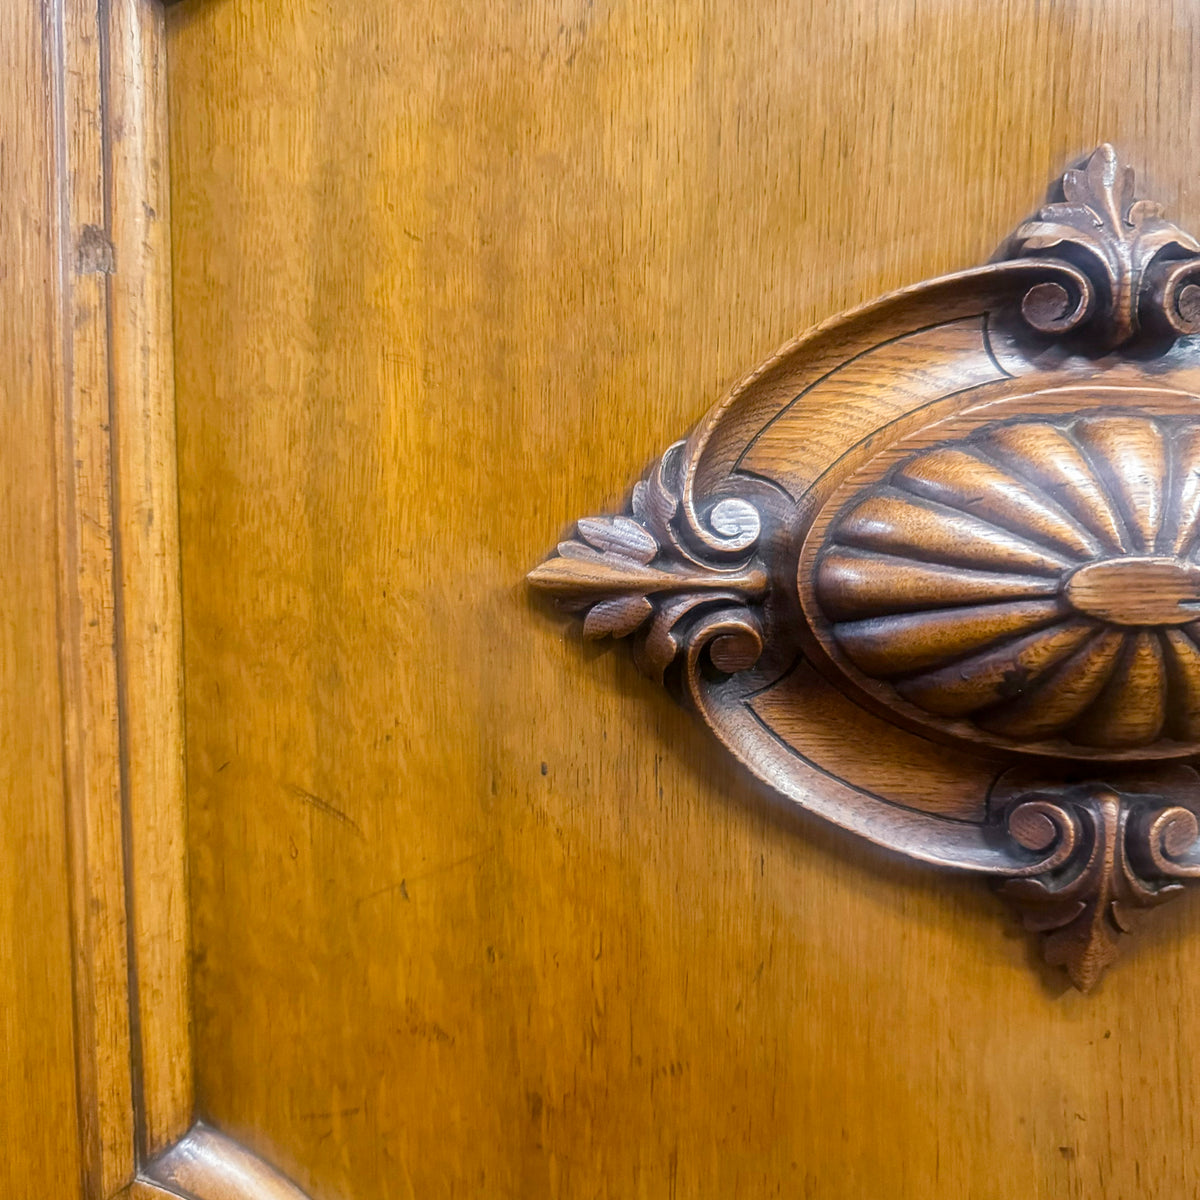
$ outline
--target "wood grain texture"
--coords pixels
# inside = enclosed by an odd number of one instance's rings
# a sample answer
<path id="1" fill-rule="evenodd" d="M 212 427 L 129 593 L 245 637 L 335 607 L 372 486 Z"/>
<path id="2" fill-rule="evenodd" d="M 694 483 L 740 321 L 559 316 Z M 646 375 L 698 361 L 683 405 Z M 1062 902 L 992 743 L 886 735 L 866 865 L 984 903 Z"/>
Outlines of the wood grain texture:
<path id="1" fill-rule="evenodd" d="M 109 220 L 116 264 L 108 293 L 117 536 L 123 731 L 129 897 L 138 1037 L 139 1146 L 142 1156 L 154 1156 L 183 1134 L 192 1120 L 190 945 L 186 875 L 186 815 L 184 785 L 182 640 L 172 332 L 165 28 L 160 0 L 109 0 L 102 10 L 106 18 Z"/>
<path id="2" fill-rule="evenodd" d="M 118 584 L 115 571 L 111 364 L 108 325 L 109 277 L 116 266 L 108 218 L 103 10 L 67 0 L 46 10 L 47 35 L 54 54 L 51 94 L 56 98 L 54 133 L 56 164 L 53 195 L 56 242 L 56 327 L 52 350 L 58 375 L 55 399 L 59 590 L 59 666 L 62 681 L 64 790 L 68 820 L 80 1133 L 84 1195 L 107 1196 L 128 1179 L 137 1160 L 129 951 L 120 713 Z"/>
<path id="3" fill-rule="evenodd" d="M 17 887 L 47 888 L 69 915 L 69 926 L 56 932 L 14 922 L 22 952 L 42 955 L 47 966 L 66 953 L 74 995 L 25 1003 L 6 1010 L 37 1029 L 54 1011 L 74 1032 L 74 1067 L 49 1059 L 27 1067 L 34 1093 L 50 1080 L 74 1092 L 71 1120 L 16 1088 L 38 1126 L 74 1143 L 50 1162 L 16 1159 L 13 1195 L 54 1184 L 54 1194 L 108 1197 L 132 1177 L 140 1158 L 180 1136 L 192 1121 L 182 739 L 182 673 L 168 256 L 166 217 L 163 19 L 152 0 L 113 0 L 96 6 L 65 0 L 40 7 L 37 33 L 44 60 L 38 75 L 0 109 L 7 125 L 28 108 L 38 114 L 42 178 L 18 181 L 16 231 L 43 239 L 44 259 L 36 264 L 5 255 L 5 277 L 20 287 L 4 310 L 30 314 L 32 325 L 14 345 L 12 414 L 39 408 L 44 430 L 13 430 L 7 485 L 29 510 L 15 529 L 14 564 L 24 555 L 47 566 L 54 584 L 46 611 L 57 643 L 57 657 L 39 663 L 26 650 L 5 657 L 20 674 L 4 691 L 28 722 L 43 722 L 38 707 L 27 704 L 30 685 L 54 698 L 55 775 L 31 777 L 52 791 L 22 804 L 52 831 L 65 815 L 66 845 L 46 841 L 54 866 L 10 871 Z M 41 611 L 35 582 L 16 576 L 9 590 Z M 17 137 L 15 162 L 37 162 Z M 21 762 L 16 737 L 9 760 Z M 31 1153 L 45 1136 L 29 1138 Z"/>
<path id="4" fill-rule="evenodd" d="M 1200 1183 L 1195 1163 L 1200 917 L 1187 900 L 1163 910 L 1141 944 L 1145 959 L 1085 1000 L 1028 971 L 1026 942 L 997 932 L 993 898 L 848 847 L 816 825 L 775 815 L 672 703 L 620 657 L 586 655 L 528 602 L 520 578 L 575 515 L 615 509 L 635 471 L 783 338 L 850 303 L 984 258 L 1066 160 L 1108 137 L 1148 170 L 1145 185 L 1186 229 L 1199 216 L 1194 10 L 1157 4 L 633 5 L 263 6 L 187 1 L 169 11 L 175 283 L 199 1089 L 202 1109 L 318 1196 L 772 1194 L 1006 1199 L 1012 1195 L 1192 1197 Z"/>
<path id="5" fill-rule="evenodd" d="M 54 375 L 51 351 L 57 328 L 52 282 L 57 269 L 50 201 L 54 171 L 51 104 L 46 81 L 53 75 L 37 6 L 9 4 L 0 9 L 0 194 L 5 198 L 0 228 L 0 573 L 4 583 L 0 608 L 0 957 L 0 1195 L 72 1196 L 78 1193 L 80 1168 L 77 1131 L 69 912 L 56 605 Z"/>

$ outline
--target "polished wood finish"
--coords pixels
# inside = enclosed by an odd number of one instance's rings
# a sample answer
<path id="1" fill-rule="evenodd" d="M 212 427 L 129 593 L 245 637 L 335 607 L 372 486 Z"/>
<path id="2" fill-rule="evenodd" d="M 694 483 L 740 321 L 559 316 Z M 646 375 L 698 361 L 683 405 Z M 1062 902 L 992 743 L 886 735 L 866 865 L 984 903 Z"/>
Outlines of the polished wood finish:
<path id="1" fill-rule="evenodd" d="M 1049 855 L 1039 872 L 1005 882 L 999 890 L 1019 908 L 1028 929 L 1045 934 L 1043 945 L 1047 962 L 1065 967 L 1075 985 L 1085 992 L 1095 985 L 1118 954 L 1120 935 L 1131 933 L 1145 912 L 1182 893 L 1182 882 L 1200 877 L 1194 849 L 1200 829 L 1200 778 L 1191 770 L 1156 774 L 1148 785 L 1163 794 L 1127 794 L 1095 782 L 1018 792 L 1006 808 L 1005 826 L 1014 841 L 1037 856 Z M 1171 789 L 1179 791 L 1177 803 L 1170 798 Z"/>
<path id="2" fill-rule="evenodd" d="M 1126 345 L 1145 327 L 1178 333 L 1197 333 L 1195 304 L 1179 304 L 1182 289 L 1195 287 L 1200 242 L 1165 218 L 1161 202 L 1135 196 L 1134 168 L 1120 162 L 1114 148 L 1107 143 L 1096 150 L 1082 167 L 1066 171 L 1061 182 L 1061 194 L 1014 233 L 1010 254 L 1051 254 L 1078 262 L 1099 285 L 1095 303 L 1100 316 L 1091 318 L 1104 345 L 1110 348 Z M 1071 299 L 1059 281 L 1041 281 L 1023 300 L 1023 313 L 1034 327 L 1046 333 L 1061 333 L 1073 323 Z"/>
<path id="3" fill-rule="evenodd" d="M 530 583 L 554 596 L 561 608 L 582 613 L 584 638 L 638 636 L 637 657 L 644 670 L 659 681 L 680 658 L 686 658 L 685 676 L 704 659 L 728 674 L 753 668 L 763 650 L 761 621 L 747 605 L 762 600 L 768 588 L 768 572 L 751 557 L 760 539 L 761 519 L 758 509 L 744 497 L 717 499 L 701 524 L 690 509 L 691 487 L 687 462 L 690 448 L 677 443 L 633 490 L 627 515 L 582 519 L 576 523 L 576 536 L 559 543 L 557 553 L 528 574 Z"/>
<path id="4" fill-rule="evenodd" d="M 0 891 L 4 1074 L 0 1091 L 0 1190 L 4 1195 L 107 1200 L 132 1185 L 142 1195 L 154 1179 L 205 1200 L 253 1200 L 301 1195 L 249 1152 L 205 1127 L 194 1127 L 183 735 L 182 643 L 171 317 L 164 12 L 151 0 L 54 1 L 23 15 L 17 5 L 0 14 L 0 51 L 5 57 L 0 108 L 0 169 L 5 175 L 6 219 L 0 226 L 0 349 L 4 366 L 4 490 L 0 510 L 6 576 L 0 709 L 5 746 Z"/>
<path id="5" fill-rule="evenodd" d="M 238 1180 L 283 1186 L 265 1156 L 319 1196 L 801 1193 L 815 1198 L 1195 1195 L 1197 914 L 1186 900 L 1157 913 L 1131 963 L 1085 1000 L 1028 970 L 1026 941 L 995 933 L 996 902 L 963 881 L 853 849 L 817 823 L 770 811 L 691 722 L 619 655 L 585 655 L 547 614 L 530 610 L 521 577 L 578 513 L 614 511 L 633 477 L 746 366 L 813 321 L 894 288 L 982 261 L 1063 163 L 1108 136 L 1152 172 L 1149 189 L 1184 228 L 1196 226 L 1194 10 L 1170 4 L 660 5 L 293 5 L 187 0 L 169 9 L 175 305 L 181 444 L 197 1084 L 194 1106 L 210 1123 L 141 1163 L 140 1195 L 179 1192 L 154 1174 L 202 1144 L 222 1150 L 194 1195 Z M 109 674 L 64 698 L 55 645 L 109 647 L 57 601 L 80 590 L 43 547 L 84 535 L 55 494 L 93 496 L 64 455 L 61 354 L 68 333 L 56 262 L 121 282 L 120 220 L 85 222 L 75 243 L 56 231 L 55 121 L 29 99 L 85 94 L 95 66 L 68 76 L 54 64 L 55 30 L 79 29 L 93 57 L 121 36 L 84 10 L 0 13 L 2 178 L 19 182 L 0 228 L 6 463 L 0 525 L 8 534 L 2 712 L 9 760 L 0 845 L 5 1076 L 0 1094 L 6 1195 L 83 1194 L 72 1036 L 66 761 L 77 862 L 130 868 L 73 927 L 100 950 L 93 977 L 112 979 L 109 895 L 124 893 L 129 953 L 164 985 L 142 1091 L 156 1097 L 133 1122 L 108 1104 L 115 1154 L 86 1117 L 89 1200 L 138 1159 L 123 1131 L 152 1144 L 182 1129 L 187 1058 L 167 1057 L 181 1009 L 175 748 L 165 733 L 78 792 L 80 755 L 62 756 L 62 702 L 105 711 Z M 819 760 L 926 811 L 974 819 L 986 809 L 988 771 L 963 747 L 921 739 L 853 703 L 811 665 L 758 705 L 797 740 L 826 727 Z M 116 388 L 116 518 L 96 541 L 130 631 L 142 621 L 116 533 L 139 511 L 131 436 L 161 447 L 165 406 L 139 432 L 120 420 L 139 372 Z M 129 840 L 162 848 L 163 859 L 100 855 L 88 824 L 114 774 L 127 794 Z M 1060 321 L 1071 294 L 1055 284 L 1027 300 L 1030 320 Z M 957 361 L 970 330 L 954 329 L 903 350 Z M 140 711 L 177 720 L 167 668 Z M 139 584 L 171 611 L 169 571 Z M 157 630 L 141 626 L 149 661 L 170 664 Z M 126 647 L 117 677 L 154 679 Z M 827 420 L 807 430 L 815 458 L 834 431 Z M 1178 283 L 1174 310 L 1194 313 L 1195 285 Z M 1100 811 L 1109 801 L 1092 793 L 1052 801 Z M 158 985 L 139 987 L 138 1012 L 156 1004 Z M 122 358 L 123 317 L 103 353 Z"/>
<path id="6" fill-rule="evenodd" d="M 1200 437 L 1195 401 L 1177 390 L 1088 392 L 1074 388 L 1058 394 L 1067 415 L 1005 418 L 993 405 L 988 425 L 969 417 L 957 435 L 944 425 L 913 439 L 919 448 L 906 458 L 903 440 L 835 493 L 828 507 L 840 510 L 799 566 L 802 578 L 810 572 L 813 627 L 829 654 L 875 698 L 935 728 L 1009 748 L 1091 760 L 1177 758 L 1196 754 L 1200 728 L 1193 698 L 1200 689 L 1200 567 L 1196 563 Z M 1189 386 L 1194 366 L 1156 376 L 1156 382 Z M 1157 404 L 1176 414 L 1157 417 L 1122 404 Z M 1056 403 L 1046 394 L 1018 402 L 1036 408 Z"/>
<path id="7" fill-rule="evenodd" d="M 1200 780 L 1189 773 L 1182 804 L 1167 799 L 1176 774 L 1145 766 L 1200 753 L 1194 698 L 1200 694 L 1200 568 L 1194 559 L 1200 523 L 1200 350 L 1178 298 L 1200 273 L 1200 245 L 1134 192 L 1133 174 L 1107 143 L 1061 179 L 1062 195 L 1008 242 L 1009 259 L 906 289 L 822 325 L 753 370 L 633 490 L 626 515 L 585 519 L 527 579 L 582 618 L 584 638 L 633 636 L 638 663 L 654 678 L 677 685 L 718 739 L 780 796 L 874 842 L 925 861 L 1010 880 L 1001 890 L 1025 903 L 1027 925 L 1048 934 L 1045 952 L 1085 991 L 1098 982 L 1137 910 L 1155 906 L 1200 873 Z M 974 820 L 907 801 L 912 785 L 866 784 L 864 754 L 852 750 L 838 771 L 812 757 L 839 736 L 860 745 L 877 712 L 921 739 L 957 740 L 976 761 L 959 769 L 958 791 L 984 788 Z M 863 712 L 796 726 L 813 705 L 790 681 L 812 663 Z M 999 806 L 995 789 L 1018 760 L 1037 755 L 1054 800 L 1017 793 Z M 1130 771 L 1163 783 L 1135 796 L 1109 785 Z M 1081 784 L 1080 759 L 1096 774 Z"/>
<path id="8" fill-rule="evenodd" d="M 1200 966 L 1196 908 L 1187 897 L 1156 912 L 1126 963 L 1085 999 L 1055 970 L 1031 971 L 1028 939 L 984 888 L 850 845 L 815 822 L 774 812 L 702 731 L 623 655 L 591 651 L 530 599 L 521 579 L 581 514 L 617 512 L 629 487 L 744 369 L 817 320 L 901 286 L 984 261 L 1066 164 L 1107 137 L 1148 173 L 1143 185 L 1183 228 L 1196 228 L 1192 43 L 1197 17 L 1185 6 L 884 5 L 296 6 L 185 2 L 170 9 L 173 212 L 199 1082 L 204 1111 L 318 1196 L 806 1194 L 813 1197 L 1192 1196 L 1200 1023 L 1191 982 Z M 849 718 L 819 750 L 949 813 L 982 809 L 987 787 L 959 788 L 968 753 Z M 779 704 L 797 724 L 861 713 L 815 669 L 792 685 L 812 702 Z M 958 362 L 969 331 L 954 328 L 912 351 Z M 835 432 L 828 418 L 808 428 L 814 456 Z"/>
<path id="9" fill-rule="evenodd" d="M 69 889 L 62 755 L 62 695 L 57 660 L 57 576 L 53 552 L 56 518 L 54 409 L 57 379 L 50 351 L 59 329 L 51 281 L 56 273 L 56 244 L 47 210 L 54 175 L 53 120 L 44 81 L 51 71 L 39 10 L 31 4 L 0 7 L 0 192 L 5 197 L 0 229 L 0 553 L 4 580 L 0 618 L 0 811 L 0 1141 L 0 1195 L 76 1195 L 80 1171 L 73 1040 Z"/>

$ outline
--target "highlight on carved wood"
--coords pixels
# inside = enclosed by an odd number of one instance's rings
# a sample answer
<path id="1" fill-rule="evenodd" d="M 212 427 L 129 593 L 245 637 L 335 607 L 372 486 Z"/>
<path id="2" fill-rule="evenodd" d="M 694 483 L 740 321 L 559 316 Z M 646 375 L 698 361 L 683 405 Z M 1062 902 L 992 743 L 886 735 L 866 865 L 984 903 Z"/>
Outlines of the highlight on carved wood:
<path id="1" fill-rule="evenodd" d="M 1095 984 L 1139 914 L 1176 894 L 1200 869 L 1200 779 L 1188 765 L 1200 755 L 1200 242 L 1167 220 L 1161 205 L 1134 197 L 1132 170 L 1102 145 L 1010 239 L 995 262 L 908 288 L 850 312 L 787 345 L 737 386 L 637 484 L 624 514 L 583 519 L 529 580 L 583 620 L 584 637 L 630 638 L 639 667 L 676 690 L 751 773 L 795 803 L 861 836 L 928 863 L 986 874 L 1045 939 L 1045 955 L 1084 990 Z"/>
<path id="2" fill-rule="evenodd" d="M 690 522 L 681 502 L 681 443 L 674 444 L 631 495 L 628 514 L 579 520 L 575 537 L 560 542 L 556 554 L 529 574 L 531 583 L 555 593 L 563 610 L 584 613 L 583 632 L 586 638 L 635 636 L 635 657 L 643 670 L 659 681 L 687 646 L 694 655 L 704 645 L 717 668 L 732 673 L 753 667 L 762 649 L 760 624 L 747 605 L 767 591 L 767 574 L 750 559 L 760 532 L 759 514 L 752 504 L 738 497 L 721 500 L 711 508 L 705 528 Z"/>
<path id="3" fill-rule="evenodd" d="M 832 625 L 833 647 L 883 700 L 914 706 L 937 728 L 1026 750 L 1093 758 L 1133 748 L 1140 757 L 1174 757 L 1200 751 L 1200 565 L 1190 558 L 1200 536 L 1200 420 L 1101 410 L 1075 418 L 1018 420 L 918 452 L 859 495 L 835 521 L 815 568 L 817 604 Z"/>
<path id="4" fill-rule="evenodd" d="M 196 1122 L 181 1139 L 142 1167 L 134 1181 L 121 1195 L 121 1200 L 156 1200 L 161 1197 L 185 1197 L 189 1200 L 308 1200 L 307 1194 L 288 1178 L 238 1142 L 203 1122 Z"/>

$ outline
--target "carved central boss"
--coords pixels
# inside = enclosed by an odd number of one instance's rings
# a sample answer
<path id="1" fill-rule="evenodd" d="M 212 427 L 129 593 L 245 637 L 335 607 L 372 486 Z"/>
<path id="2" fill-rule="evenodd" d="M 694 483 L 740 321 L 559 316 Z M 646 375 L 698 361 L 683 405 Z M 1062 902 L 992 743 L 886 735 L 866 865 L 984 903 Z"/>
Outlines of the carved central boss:
<path id="1" fill-rule="evenodd" d="M 1139 758 L 1182 757 L 1200 749 L 1200 571 L 1192 556 L 1200 547 L 1200 419 L 1101 409 L 1063 418 L 1019 417 L 919 451 L 856 491 L 830 524 L 814 562 L 805 556 L 799 571 L 815 578 L 811 624 L 844 674 L 898 713 L 942 733 L 991 741 L 1020 751 L 1093 758 L 1134 751 Z"/>

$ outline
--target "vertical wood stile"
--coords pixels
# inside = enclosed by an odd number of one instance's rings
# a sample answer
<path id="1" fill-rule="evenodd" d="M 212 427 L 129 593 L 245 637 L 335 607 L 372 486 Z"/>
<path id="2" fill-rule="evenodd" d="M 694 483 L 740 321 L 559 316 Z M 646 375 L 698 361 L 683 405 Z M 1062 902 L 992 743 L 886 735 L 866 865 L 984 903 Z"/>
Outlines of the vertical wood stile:
<path id="1" fill-rule="evenodd" d="M 77 0 L 56 0 L 43 9 L 51 72 L 56 171 L 51 205 L 57 225 L 59 319 L 51 351 L 57 369 L 56 403 L 60 667 L 63 691 L 63 753 L 69 841 L 79 1103 L 85 1196 L 108 1196 L 129 1180 L 138 1162 L 185 1131 L 191 1106 L 182 743 L 181 662 L 165 163 L 166 132 L 162 14 L 150 0 L 115 0 L 90 6 Z"/>

